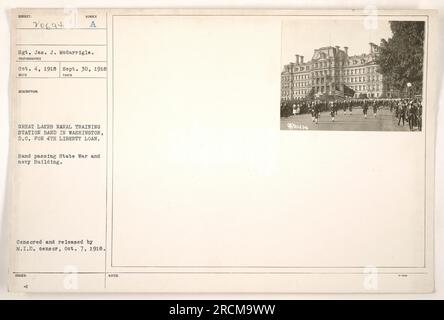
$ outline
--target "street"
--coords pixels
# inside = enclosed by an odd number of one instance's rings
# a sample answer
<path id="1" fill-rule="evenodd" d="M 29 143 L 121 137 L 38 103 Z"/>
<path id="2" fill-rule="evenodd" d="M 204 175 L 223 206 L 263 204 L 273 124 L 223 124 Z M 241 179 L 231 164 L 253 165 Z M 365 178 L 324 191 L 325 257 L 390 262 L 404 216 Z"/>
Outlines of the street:
<path id="1" fill-rule="evenodd" d="M 358 107 L 353 108 L 352 114 L 350 116 L 348 109 L 345 116 L 342 109 L 338 110 L 334 123 L 331 119 L 330 112 L 328 111 L 322 112 L 319 118 L 318 123 L 312 122 L 311 114 L 305 114 L 290 116 L 286 118 L 281 118 L 280 126 L 281 130 L 328 130 L 351 131 L 409 131 L 409 127 L 407 118 L 403 127 L 402 124 L 398 127 L 398 119 L 388 109 L 379 109 L 375 118 L 370 107 L 368 111 L 367 117 L 365 120 L 362 108 Z"/>

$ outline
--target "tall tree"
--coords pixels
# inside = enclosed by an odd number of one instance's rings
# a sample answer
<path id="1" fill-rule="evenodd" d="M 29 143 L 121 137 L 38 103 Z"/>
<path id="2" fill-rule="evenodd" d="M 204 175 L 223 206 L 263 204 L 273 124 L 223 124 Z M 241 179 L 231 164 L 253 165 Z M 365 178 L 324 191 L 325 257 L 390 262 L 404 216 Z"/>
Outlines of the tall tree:
<path id="1" fill-rule="evenodd" d="M 422 92 L 423 74 L 424 38 L 424 31 L 425 25 L 423 21 L 390 21 L 390 25 L 392 32 L 392 37 L 388 39 L 381 39 L 379 54 L 376 58 L 376 62 L 380 65 L 380 72 L 384 77 L 385 86 L 403 92 L 410 90 L 415 94 L 419 94 Z M 409 90 L 406 83 L 413 84 Z"/>

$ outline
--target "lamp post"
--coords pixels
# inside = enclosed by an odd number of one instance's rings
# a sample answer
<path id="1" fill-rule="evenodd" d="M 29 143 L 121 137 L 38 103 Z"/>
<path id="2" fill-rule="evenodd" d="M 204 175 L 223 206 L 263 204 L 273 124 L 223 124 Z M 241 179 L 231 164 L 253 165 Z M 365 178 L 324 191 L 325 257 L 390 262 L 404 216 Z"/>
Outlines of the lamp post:
<path id="1" fill-rule="evenodd" d="M 411 91 L 412 83 L 409 82 L 405 85 L 407 85 L 407 92 L 409 99 L 411 96 Z"/>

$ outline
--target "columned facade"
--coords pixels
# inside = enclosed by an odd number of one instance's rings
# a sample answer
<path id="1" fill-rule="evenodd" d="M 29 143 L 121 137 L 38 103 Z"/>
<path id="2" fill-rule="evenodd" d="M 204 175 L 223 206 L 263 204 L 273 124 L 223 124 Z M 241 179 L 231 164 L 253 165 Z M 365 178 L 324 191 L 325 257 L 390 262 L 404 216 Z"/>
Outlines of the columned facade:
<path id="1" fill-rule="evenodd" d="M 378 46 L 370 42 L 370 52 L 358 55 L 349 56 L 347 47 L 341 48 L 338 46 L 333 47 L 331 46 L 315 49 L 311 60 L 304 62 L 304 57 L 296 54 L 295 61 L 285 65 L 281 75 L 281 96 L 283 100 L 293 100 L 305 98 L 309 96 L 316 97 L 326 96 L 343 97 L 345 92 L 351 92 L 347 87 L 354 91 L 353 97 L 358 98 L 378 98 L 384 95 L 382 76 L 378 71 L 378 67 L 375 61 L 378 51 Z"/>

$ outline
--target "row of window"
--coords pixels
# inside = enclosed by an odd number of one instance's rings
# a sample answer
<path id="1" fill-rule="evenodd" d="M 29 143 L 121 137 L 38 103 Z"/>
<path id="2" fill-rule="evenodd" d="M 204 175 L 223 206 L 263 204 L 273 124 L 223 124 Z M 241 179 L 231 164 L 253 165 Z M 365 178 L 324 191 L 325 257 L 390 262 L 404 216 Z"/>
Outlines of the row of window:
<path id="1" fill-rule="evenodd" d="M 302 98 L 306 96 L 305 94 L 298 94 L 294 93 L 292 97 L 290 94 L 282 96 L 284 100 L 290 100 L 296 98 Z M 373 98 L 377 98 L 382 96 L 382 93 L 378 92 L 376 93 L 367 93 L 367 97 Z M 360 94 L 361 93 L 355 93 L 354 98 L 359 98 Z"/>
<path id="2" fill-rule="evenodd" d="M 365 64 L 366 60 L 364 59 L 359 60 L 354 60 L 350 63 L 351 62 L 346 62 L 344 65 L 340 60 L 336 65 L 334 61 L 329 62 L 327 61 L 320 62 L 317 62 L 313 64 L 311 69 L 328 68 L 337 66 L 338 67 L 343 67 L 341 66 L 347 67 L 356 65 L 361 64 Z M 305 65 L 307 66 L 294 67 L 293 71 L 301 71 L 310 70 L 310 65 Z"/>
<path id="3" fill-rule="evenodd" d="M 346 75 L 353 75 L 369 73 L 376 73 L 377 71 L 377 67 L 375 66 L 367 66 L 369 67 L 355 68 L 351 68 L 353 69 L 348 68 L 341 71 L 343 72 L 339 72 L 339 70 L 335 70 L 334 74 L 339 75 L 339 74 Z M 326 70 L 313 71 L 311 72 L 312 76 L 315 75 L 317 76 L 322 75 L 333 74 L 332 70 L 330 70 L 326 69 Z M 303 78 L 307 78 L 309 74 L 305 74 L 301 75 L 297 75 L 297 77 Z M 297 72 L 299 68 L 297 68 L 292 72 Z M 301 71 L 303 71 L 303 67 L 301 67 Z M 291 71 L 288 69 L 287 67 L 287 71 Z M 307 69 L 308 71 L 308 66 Z"/>
<path id="4" fill-rule="evenodd" d="M 357 86 L 350 86 L 350 88 L 356 91 L 378 91 L 380 90 L 380 86 L 378 85 L 371 85 L 367 86 L 363 85 L 359 85 Z"/>
<path id="5" fill-rule="evenodd" d="M 297 75 L 293 76 L 293 79 L 296 80 L 307 79 L 309 78 L 309 74 L 304 74 L 300 75 Z"/>
<path id="6" fill-rule="evenodd" d="M 293 92 L 293 95 L 305 95 L 309 93 L 309 90 L 297 90 Z"/>
<path id="7" fill-rule="evenodd" d="M 381 78 L 378 74 L 374 76 L 362 77 L 356 77 L 344 78 L 344 82 L 349 83 L 358 82 L 362 82 L 366 81 L 369 82 L 373 82 L 378 81 L 382 79 L 382 75 Z"/>
<path id="8" fill-rule="evenodd" d="M 370 73 L 376 73 L 377 71 L 377 67 L 375 66 L 370 66 L 372 67 L 356 68 L 352 69 L 348 69 L 344 70 L 344 74 L 347 75 L 349 75 L 364 74 L 365 72 Z"/>
<path id="9" fill-rule="evenodd" d="M 310 82 L 296 82 L 295 84 L 294 82 L 294 87 L 306 87 L 310 85 Z"/>
<path id="10" fill-rule="evenodd" d="M 367 85 L 369 86 L 363 85 L 357 85 L 355 86 L 350 86 L 351 89 L 361 92 L 362 91 L 379 91 L 382 87 L 378 85 Z M 309 89 L 305 89 L 295 90 L 294 89 L 293 94 L 307 94 L 311 88 Z M 315 92 L 319 92 L 323 93 L 326 89 L 328 87 L 322 86 L 318 86 L 314 87 Z M 284 90 L 282 91 L 283 95 L 291 95 L 291 91 L 289 90 Z"/>
<path id="11" fill-rule="evenodd" d="M 381 76 L 377 75 L 375 76 L 369 77 L 371 76 L 365 77 L 356 77 L 344 78 L 344 81 L 346 84 L 351 83 L 361 83 L 366 81 L 369 82 L 378 82 L 380 81 L 380 77 Z M 326 79 L 322 78 L 317 78 L 310 81 L 305 81 L 295 82 L 293 83 L 293 87 L 304 87 L 308 86 L 312 84 L 322 84 L 327 81 Z M 283 87 L 291 87 L 291 85 L 287 83 L 283 83 Z"/>

